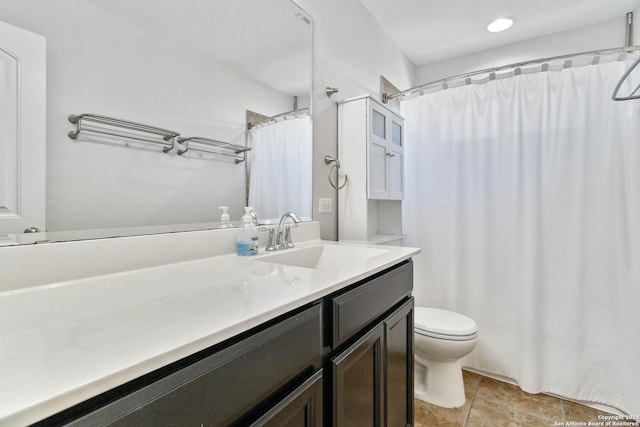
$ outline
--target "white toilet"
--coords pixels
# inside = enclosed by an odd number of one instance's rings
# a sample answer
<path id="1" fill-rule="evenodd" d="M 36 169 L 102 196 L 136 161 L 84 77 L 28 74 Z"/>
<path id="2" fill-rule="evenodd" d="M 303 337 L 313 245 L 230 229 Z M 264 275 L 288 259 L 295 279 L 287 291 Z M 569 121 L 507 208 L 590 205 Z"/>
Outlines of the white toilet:
<path id="1" fill-rule="evenodd" d="M 436 405 L 448 408 L 455 408 L 465 405 L 465 394 L 460 359 L 471 352 L 477 344 L 478 328 L 476 323 L 470 318 L 461 314 L 445 310 L 422 307 L 416 307 L 414 317 L 414 333 L 415 373 L 414 396 L 418 399 Z"/>

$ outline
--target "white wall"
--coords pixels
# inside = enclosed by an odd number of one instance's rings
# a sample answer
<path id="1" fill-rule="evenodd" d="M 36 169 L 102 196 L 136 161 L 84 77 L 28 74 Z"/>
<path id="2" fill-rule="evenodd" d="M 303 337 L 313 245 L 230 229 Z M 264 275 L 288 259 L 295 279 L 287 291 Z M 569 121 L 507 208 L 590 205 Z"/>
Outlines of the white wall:
<path id="1" fill-rule="evenodd" d="M 464 73 L 536 59 L 580 52 L 624 46 L 626 18 L 621 17 L 617 19 L 573 30 L 511 44 L 501 47 L 420 66 L 416 68 L 416 85 L 421 84 Z M 640 37 L 640 29 L 633 34 Z M 640 13 L 636 17 L 636 22 L 640 21 Z"/>
<path id="2" fill-rule="evenodd" d="M 337 217 L 337 191 L 330 186 L 327 179 L 328 169 L 323 160 L 325 155 L 337 156 L 337 106 L 336 101 L 361 95 L 370 94 L 380 97 L 380 75 L 384 76 L 399 88 L 404 89 L 413 86 L 414 66 L 358 0 L 295 0 L 297 4 L 312 16 L 314 21 L 314 38 L 313 115 L 314 125 L 313 203 L 314 219 L 319 221 L 321 226 L 321 235 L 323 239 L 336 240 L 338 236 Z M 318 201 L 320 197 L 333 199 L 333 214 L 318 214 Z M 340 92 L 331 98 L 326 97 L 324 90 L 328 86 L 338 88 Z"/>
<path id="3" fill-rule="evenodd" d="M 74 141 L 66 136 L 74 127 L 67 120 L 67 114 L 98 113 L 174 130 L 188 136 L 201 136 L 244 144 L 245 109 L 268 115 L 277 114 L 292 109 L 292 98 L 273 90 L 214 61 L 199 57 L 185 48 L 103 10 L 86 0 L 2 0 L 0 4 L 1 20 L 47 37 L 47 229 L 51 231 L 96 228 L 215 221 L 219 219 L 218 205 L 230 205 L 232 219 L 239 219 L 245 200 L 244 166 L 228 161 L 196 159 L 164 154 L 154 147 L 154 151 Z"/>

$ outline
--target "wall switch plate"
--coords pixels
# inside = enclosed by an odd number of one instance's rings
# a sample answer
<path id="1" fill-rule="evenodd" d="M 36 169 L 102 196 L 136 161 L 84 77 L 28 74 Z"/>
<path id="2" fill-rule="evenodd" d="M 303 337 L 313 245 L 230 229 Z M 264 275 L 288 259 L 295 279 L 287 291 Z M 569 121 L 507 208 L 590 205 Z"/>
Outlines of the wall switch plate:
<path id="1" fill-rule="evenodd" d="M 332 213 L 332 199 L 330 198 L 319 198 L 319 213 Z"/>

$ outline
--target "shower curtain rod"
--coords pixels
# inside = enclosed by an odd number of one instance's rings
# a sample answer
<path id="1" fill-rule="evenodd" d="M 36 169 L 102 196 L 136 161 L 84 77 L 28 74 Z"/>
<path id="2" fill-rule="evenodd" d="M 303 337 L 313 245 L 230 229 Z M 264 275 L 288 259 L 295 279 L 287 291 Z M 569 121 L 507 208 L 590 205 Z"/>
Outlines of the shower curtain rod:
<path id="1" fill-rule="evenodd" d="M 487 74 L 491 75 L 499 71 L 518 68 L 529 65 L 551 62 L 563 59 L 568 60 L 576 57 L 587 56 L 592 56 L 596 57 L 609 54 L 618 53 L 627 53 L 640 50 L 640 45 L 629 46 L 599 50 L 581 52 L 550 57 L 532 60 L 491 68 L 470 72 L 448 77 L 419 85 L 397 93 L 392 94 L 382 93 L 382 102 L 386 104 L 391 100 L 399 97 L 403 97 L 426 89 L 433 86 L 442 85 L 444 90 L 448 87 L 447 82 L 451 80 L 474 77 L 478 75 Z"/>
<path id="2" fill-rule="evenodd" d="M 297 109 L 282 113 L 266 118 L 255 123 L 248 124 L 248 130 L 256 126 L 272 121 L 276 121 L 280 118 L 284 117 L 288 115 L 303 113 L 310 113 L 310 107 L 304 107 L 306 108 Z"/>

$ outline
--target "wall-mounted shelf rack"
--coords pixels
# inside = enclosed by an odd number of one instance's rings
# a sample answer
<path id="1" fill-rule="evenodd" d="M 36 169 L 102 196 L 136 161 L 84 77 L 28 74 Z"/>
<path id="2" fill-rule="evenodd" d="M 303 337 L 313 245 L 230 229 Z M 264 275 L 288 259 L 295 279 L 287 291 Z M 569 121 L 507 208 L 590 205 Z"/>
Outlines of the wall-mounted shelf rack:
<path id="1" fill-rule="evenodd" d="M 251 150 L 251 148 L 244 146 L 229 143 L 201 137 L 179 137 L 177 140 L 179 144 L 184 145 L 184 149 L 178 149 L 176 154 L 182 155 L 191 150 L 202 153 L 220 155 L 234 158 L 236 164 L 240 163 L 246 160 L 246 152 Z"/>
<path id="2" fill-rule="evenodd" d="M 76 130 L 68 132 L 68 136 L 73 139 L 77 139 L 81 132 L 86 132 L 131 140 L 162 145 L 162 152 L 167 153 L 173 149 L 175 140 L 179 133 L 174 131 L 111 117 L 94 114 L 82 114 L 78 115 L 72 114 L 67 117 L 70 122 L 76 125 Z"/>
<path id="3" fill-rule="evenodd" d="M 175 151 L 179 155 L 183 155 L 189 151 L 222 156 L 234 158 L 236 164 L 246 161 L 246 152 L 252 148 L 207 138 L 199 137 L 179 137 L 180 133 L 173 131 L 139 123 L 101 115 L 84 113 L 86 114 L 69 114 L 68 121 L 76 125 L 76 129 L 68 133 L 69 138 L 77 139 L 81 132 L 86 132 L 99 135 L 104 135 L 122 139 L 125 143 L 130 140 L 161 145 L 163 153 L 169 153 L 174 149 L 176 141 L 182 146 Z"/>

